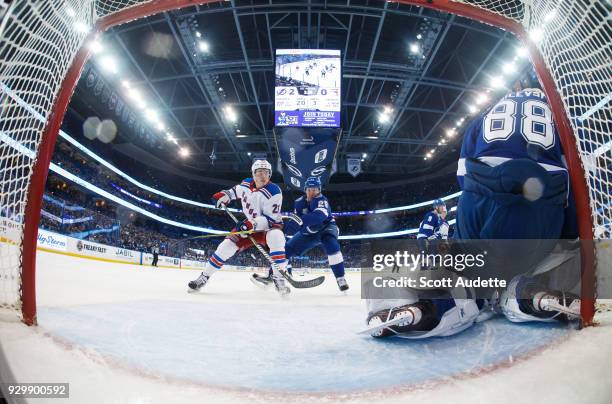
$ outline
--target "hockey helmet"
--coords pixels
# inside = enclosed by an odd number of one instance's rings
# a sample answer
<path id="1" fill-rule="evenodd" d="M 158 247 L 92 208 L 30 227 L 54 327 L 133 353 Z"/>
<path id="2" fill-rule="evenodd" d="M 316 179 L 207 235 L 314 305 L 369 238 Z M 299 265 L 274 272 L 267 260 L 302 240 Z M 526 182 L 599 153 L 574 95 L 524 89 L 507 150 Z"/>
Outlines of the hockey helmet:
<path id="1" fill-rule="evenodd" d="M 307 188 L 317 188 L 322 191 L 322 185 L 320 179 L 317 177 L 310 177 L 308 178 L 307 178 L 304 184 L 304 190 L 305 192 Z"/>
<path id="2" fill-rule="evenodd" d="M 253 163 L 251 169 L 253 177 L 254 176 L 257 169 L 267 169 L 269 172 L 271 178 L 272 175 L 272 167 L 270 163 L 266 160 L 255 160 Z"/>
<path id="3" fill-rule="evenodd" d="M 433 208 L 435 209 L 442 206 L 446 206 L 445 202 L 441 199 L 435 199 L 433 202 Z"/>

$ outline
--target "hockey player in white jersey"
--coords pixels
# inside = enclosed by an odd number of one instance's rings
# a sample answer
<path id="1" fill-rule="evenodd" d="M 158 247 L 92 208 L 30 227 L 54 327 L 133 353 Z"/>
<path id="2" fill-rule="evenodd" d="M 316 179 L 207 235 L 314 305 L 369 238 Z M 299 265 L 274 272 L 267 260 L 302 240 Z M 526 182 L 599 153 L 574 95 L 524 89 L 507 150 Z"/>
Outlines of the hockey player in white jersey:
<path id="1" fill-rule="evenodd" d="M 221 208 L 234 200 L 241 200 L 242 210 L 246 218 L 231 231 L 255 231 L 252 236 L 257 243 L 269 248 L 269 255 L 277 265 L 273 267 L 272 279 L 276 289 L 281 295 L 289 294 L 290 289 L 285 285 L 285 281 L 278 269 L 285 270 L 287 263 L 285 252 L 285 239 L 282 229 L 283 224 L 281 215 L 282 195 L 280 188 L 270 181 L 272 173 L 271 164 L 265 160 L 256 160 L 251 168 L 253 178 L 247 178 L 228 190 L 223 190 L 213 195 L 217 208 Z M 224 239 L 207 261 L 205 269 L 199 277 L 188 284 L 191 291 L 199 291 L 208 281 L 214 272 L 220 269 L 226 261 L 237 253 L 254 246 L 251 241 L 246 235 L 232 235 Z"/>

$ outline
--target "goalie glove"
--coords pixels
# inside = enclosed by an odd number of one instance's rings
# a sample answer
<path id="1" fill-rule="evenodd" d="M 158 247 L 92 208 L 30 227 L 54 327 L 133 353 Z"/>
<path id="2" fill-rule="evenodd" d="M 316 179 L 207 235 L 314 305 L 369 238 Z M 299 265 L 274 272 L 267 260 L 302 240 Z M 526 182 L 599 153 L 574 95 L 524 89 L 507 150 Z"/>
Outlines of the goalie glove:
<path id="1" fill-rule="evenodd" d="M 229 204 L 232 200 L 228 191 L 222 191 L 215 193 L 213 196 L 213 200 L 215 204 L 216 208 L 220 209 L 225 205 Z"/>

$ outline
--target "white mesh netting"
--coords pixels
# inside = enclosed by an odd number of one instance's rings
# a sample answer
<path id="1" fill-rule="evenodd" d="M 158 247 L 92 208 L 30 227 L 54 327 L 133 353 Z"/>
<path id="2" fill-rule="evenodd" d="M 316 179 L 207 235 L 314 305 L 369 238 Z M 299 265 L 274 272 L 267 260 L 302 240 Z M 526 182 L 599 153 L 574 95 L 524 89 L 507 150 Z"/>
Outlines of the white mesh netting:
<path id="1" fill-rule="evenodd" d="M 16 0 L 10 6 L 0 28 L 0 178 L 0 305 L 18 309 L 21 301 L 22 241 L 28 190 L 36 153 L 41 142 L 46 122 L 52 114 L 55 100 L 74 57 L 98 19 L 148 1 L 126 0 L 57 0 L 35 1 Z M 605 1 L 573 0 L 509 1 L 495 0 L 483 1 L 461 1 L 520 22 L 526 30 L 542 36 L 537 45 L 553 77 L 578 142 L 579 155 L 585 169 L 590 195 L 593 225 L 596 238 L 609 238 L 610 230 L 612 145 L 610 137 L 612 87 L 610 2 Z M 598 279 L 606 273 L 602 268 L 598 273 Z M 156 0 L 157 7 L 164 2 Z"/>

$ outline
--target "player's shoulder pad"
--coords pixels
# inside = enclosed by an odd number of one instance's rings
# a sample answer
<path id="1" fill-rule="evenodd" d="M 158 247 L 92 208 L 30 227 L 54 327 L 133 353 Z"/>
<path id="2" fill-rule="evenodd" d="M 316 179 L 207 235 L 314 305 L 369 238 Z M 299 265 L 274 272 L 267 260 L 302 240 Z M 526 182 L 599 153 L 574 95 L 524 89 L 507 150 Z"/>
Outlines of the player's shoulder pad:
<path id="1" fill-rule="evenodd" d="M 270 182 L 260 189 L 260 190 L 264 196 L 269 199 L 273 196 L 283 193 L 282 192 L 280 188 L 277 184 Z"/>
<path id="2" fill-rule="evenodd" d="M 239 185 L 244 186 L 248 188 L 250 188 L 250 186 L 253 181 L 253 179 L 251 178 L 244 178 Z"/>

